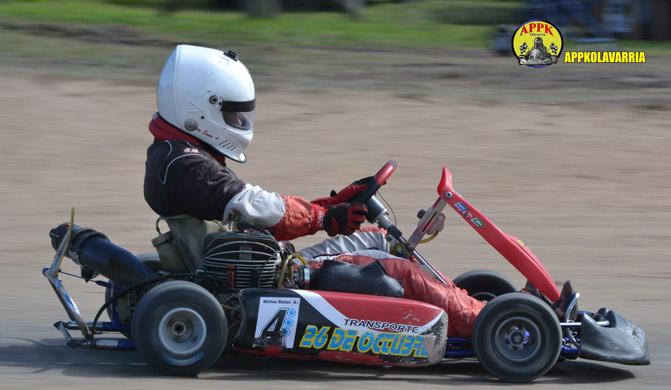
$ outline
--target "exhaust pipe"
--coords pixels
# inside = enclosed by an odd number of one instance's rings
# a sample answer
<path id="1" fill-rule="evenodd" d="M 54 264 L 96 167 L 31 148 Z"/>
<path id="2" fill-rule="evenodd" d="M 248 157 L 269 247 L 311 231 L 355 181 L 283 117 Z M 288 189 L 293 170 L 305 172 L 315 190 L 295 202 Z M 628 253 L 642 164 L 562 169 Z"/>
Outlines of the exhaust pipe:
<path id="1" fill-rule="evenodd" d="M 130 286 L 159 276 L 129 251 L 113 243 L 103 234 L 93 229 L 81 227 L 74 224 L 70 244 L 64 255 L 76 263 L 110 279 L 115 282 L 125 286 Z M 67 234 L 69 224 L 64 223 L 49 231 L 52 246 L 56 251 L 61 242 Z"/>

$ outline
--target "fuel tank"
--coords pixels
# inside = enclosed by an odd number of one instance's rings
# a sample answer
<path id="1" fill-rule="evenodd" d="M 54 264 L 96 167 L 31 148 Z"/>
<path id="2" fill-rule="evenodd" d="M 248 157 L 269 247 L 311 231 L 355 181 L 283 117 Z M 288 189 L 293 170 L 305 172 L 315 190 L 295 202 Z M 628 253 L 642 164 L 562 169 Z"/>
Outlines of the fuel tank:
<path id="1" fill-rule="evenodd" d="M 421 366 L 435 364 L 443 358 L 445 350 L 448 317 L 442 309 L 426 303 L 399 298 L 325 291 L 251 288 L 242 290 L 240 294 L 243 316 L 241 327 L 234 341 L 234 347 L 239 351 L 271 356 L 299 357 L 358 364 L 386 366 Z"/>

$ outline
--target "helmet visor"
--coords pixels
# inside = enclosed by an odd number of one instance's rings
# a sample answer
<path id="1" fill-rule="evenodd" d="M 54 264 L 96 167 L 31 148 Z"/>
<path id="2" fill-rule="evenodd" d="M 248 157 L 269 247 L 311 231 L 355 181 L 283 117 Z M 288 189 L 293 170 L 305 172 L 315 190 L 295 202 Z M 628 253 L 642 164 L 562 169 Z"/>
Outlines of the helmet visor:
<path id="1" fill-rule="evenodd" d="M 254 116 L 255 111 L 246 112 L 232 111 L 222 111 L 222 115 L 225 123 L 234 128 L 240 130 L 249 130 L 253 128 Z"/>

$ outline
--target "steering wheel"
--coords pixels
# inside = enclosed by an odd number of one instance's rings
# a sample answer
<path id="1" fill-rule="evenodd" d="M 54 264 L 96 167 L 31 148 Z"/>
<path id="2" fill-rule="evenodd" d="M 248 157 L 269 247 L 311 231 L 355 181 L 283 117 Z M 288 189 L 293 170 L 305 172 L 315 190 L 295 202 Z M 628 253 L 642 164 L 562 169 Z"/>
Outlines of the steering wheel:
<path id="1" fill-rule="evenodd" d="M 389 160 L 375 175 L 369 178 L 366 184 L 366 188 L 355 197 L 351 202 L 357 203 L 361 203 L 366 204 L 373 196 L 386 182 L 391 176 L 397 167 L 397 163 L 393 160 Z"/>

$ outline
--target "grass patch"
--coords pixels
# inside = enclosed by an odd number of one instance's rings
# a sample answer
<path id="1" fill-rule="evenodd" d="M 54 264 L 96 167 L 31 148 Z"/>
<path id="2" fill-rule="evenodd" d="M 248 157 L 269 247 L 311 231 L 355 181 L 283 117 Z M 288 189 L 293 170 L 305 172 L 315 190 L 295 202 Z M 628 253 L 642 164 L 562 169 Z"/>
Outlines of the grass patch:
<path id="1" fill-rule="evenodd" d="M 486 14 L 480 7 L 489 7 L 510 9 L 517 2 L 497 1 L 425 1 L 402 4 L 384 4 L 366 8 L 357 19 L 341 13 L 321 12 L 285 13 L 271 19 L 252 19 L 240 12 L 193 10 L 166 12 L 152 7 L 132 7 L 100 1 L 80 1 L 76 0 L 48 1 L 33 0 L 29 1 L 8 1 L 0 3 L 0 17 L 38 22 L 72 23 L 90 25 L 126 25 L 141 31 L 177 41 L 192 41 L 217 45 L 240 44 L 258 44 L 302 46 L 370 47 L 379 48 L 412 47 L 418 48 L 465 47 L 485 48 L 492 29 L 486 20 L 477 18 L 467 21 L 457 15 L 457 19 L 443 15 L 451 15 L 451 6 L 462 10 L 461 16 L 468 14 L 465 10 L 471 7 L 473 14 Z"/>
<path id="2" fill-rule="evenodd" d="M 79 26 L 127 26 L 144 35 L 163 39 L 169 42 L 188 42 L 223 47 L 262 45 L 277 47 L 330 47 L 376 49 L 414 48 L 427 49 L 460 48 L 483 49 L 489 46 L 495 24 L 516 24 L 519 18 L 520 0 L 429 0 L 404 3 L 385 3 L 366 7 L 358 18 L 335 12 L 304 12 L 284 13 L 272 19 L 251 18 L 240 12 L 196 9 L 166 12 L 162 0 L 147 0 L 132 6 L 109 0 L 8 0 L 0 3 L 0 18 L 30 22 L 58 23 Z M 623 40 L 616 44 L 621 50 L 645 50 L 655 55 L 671 55 L 671 43 Z"/>

